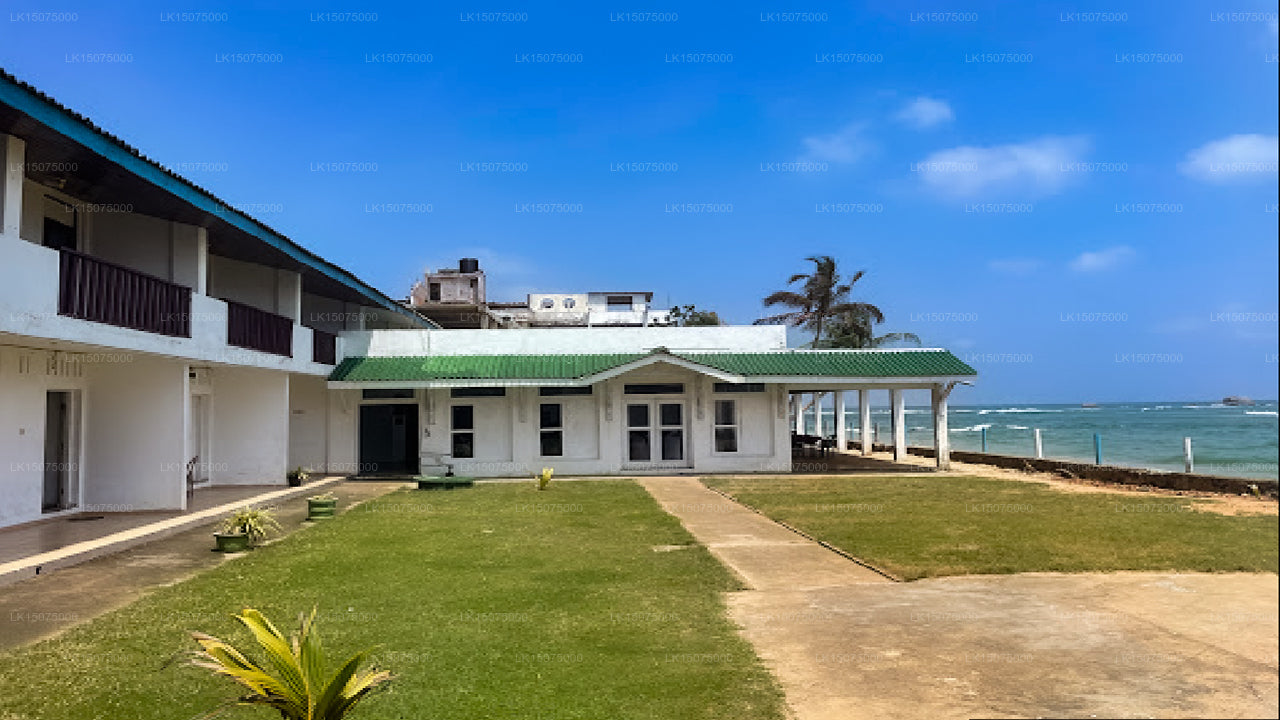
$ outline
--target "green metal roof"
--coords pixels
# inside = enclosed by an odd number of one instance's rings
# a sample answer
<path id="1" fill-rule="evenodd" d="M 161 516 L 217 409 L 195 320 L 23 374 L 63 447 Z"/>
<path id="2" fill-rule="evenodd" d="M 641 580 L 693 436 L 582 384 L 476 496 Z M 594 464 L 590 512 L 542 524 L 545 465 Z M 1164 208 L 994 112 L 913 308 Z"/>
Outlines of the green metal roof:
<path id="1" fill-rule="evenodd" d="M 347 357 L 331 374 L 329 380 L 335 382 L 396 382 L 536 380 L 577 381 L 653 356 L 668 356 L 745 378 L 795 376 L 816 377 L 891 378 L 975 376 L 976 371 L 946 350 L 899 350 L 798 351 L 701 353 L 697 352 L 668 352 L 659 349 L 648 353 L 530 355 L 486 355 L 411 357 Z"/>

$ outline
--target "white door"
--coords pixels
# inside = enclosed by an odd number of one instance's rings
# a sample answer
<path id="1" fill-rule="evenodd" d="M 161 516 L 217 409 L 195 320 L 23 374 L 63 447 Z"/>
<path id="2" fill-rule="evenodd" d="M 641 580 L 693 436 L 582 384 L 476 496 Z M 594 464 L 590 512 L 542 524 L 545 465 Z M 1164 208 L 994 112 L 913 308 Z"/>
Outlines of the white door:
<path id="1" fill-rule="evenodd" d="M 629 467 L 644 468 L 660 468 L 664 467 L 681 468 L 691 466 L 687 444 L 686 411 L 685 403 L 681 400 L 669 399 L 635 400 L 627 399 L 624 435 L 624 464 Z"/>

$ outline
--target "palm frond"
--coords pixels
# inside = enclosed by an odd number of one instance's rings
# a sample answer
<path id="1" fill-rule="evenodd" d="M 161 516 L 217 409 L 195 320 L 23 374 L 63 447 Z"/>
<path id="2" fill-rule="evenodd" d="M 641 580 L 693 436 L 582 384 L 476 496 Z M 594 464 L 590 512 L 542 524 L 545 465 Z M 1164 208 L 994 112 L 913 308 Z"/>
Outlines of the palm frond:
<path id="1" fill-rule="evenodd" d="M 316 627 L 316 609 L 301 617 L 299 630 L 288 640 L 261 612 L 248 608 L 235 617 L 248 629 L 265 653 L 273 670 L 273 674 L 229 644 L 213 636 L 197 632 L 190 633 L 203 650 L 194 654 L 190 664 L 229 677 L 250 691 L 232 704 L 263 705 L 276 709 L 284 720 L 341 720 L 353 706 L 375 688 L 391 679 L 390 672 L 375 670 L 360 672 L 360 668 L 368 659 L 370 651 L 362 651 L 349 658 L 332 678 L 326 678 L 323 649 Z"/>

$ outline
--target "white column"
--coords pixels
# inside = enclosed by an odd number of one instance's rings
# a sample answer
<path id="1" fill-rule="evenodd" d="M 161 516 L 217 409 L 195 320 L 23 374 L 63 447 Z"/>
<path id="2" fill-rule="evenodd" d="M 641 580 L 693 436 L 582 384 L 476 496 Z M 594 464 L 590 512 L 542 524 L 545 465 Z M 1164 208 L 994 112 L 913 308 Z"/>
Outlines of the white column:
<path id="1" fill-rule="evenodd" d="M 867 456 L 871 455 L 874 442 L 872 436 L 871 410 L 870 399 L 871 389 L 864 389 L 859 391 L 860 437 L 861 446 L 863 455 Z"/>
<path id="2" fill-rule="evenodd" d="M 0 133 L 0 235 L 10 236 L 15 240 L 19 239 L 21 228 L 23 180 L 25 164 L 25 142 L 18 138 Z"/>
<path id="3" fill-rule="evenodd" d="M 818 437 L 823 437 L 823 428 L 821 408 L 823 393 L 814 393 L 814 413 L 815 417 L 814 430 L 814 435 Z"/>
<path id="4" fill-rule="evenodd" d="M 942 385 L 934 385 L 931 391 L 931 398 L 933 414 L 936 466 L 940 470 L 949 470 L 950 466 L 947 399 L 950 390 Z"/>
<path id="5" fill-rule="evenodd" d="M 848 450 L 847 435 L 847 425 L 845 417 L 846 409 L 846 391 L 842 390 L 835 393 L 835 434 L 837 451 L 844 452 Z"/>
<path id="6" fill-rule="evenodd" d="M 207 229 L 203 228 L 196 228 L 197 245 L 196 248 L 197 280 L 195 291 L 200 294 L 204 295 L 208 295 L 208 236 Z"/>
<path id="7" fill-rule="evenodd" d="M 803 425 L 803 416 L 804 398 L 803 394 L 797 393 L 792 395 L 792 399 L 794 411 L 794 421 L 795 433 L 798 435 L 803 434 L 804 430 Z"/>
<path id="8" fill-rule="evenodd" d="M 906 456 L 906 450 L 904 398 L 904 392 L 900 389 L 890 389 L 892 413 L 893 455 L 895 461 L 903 461 Z"/>

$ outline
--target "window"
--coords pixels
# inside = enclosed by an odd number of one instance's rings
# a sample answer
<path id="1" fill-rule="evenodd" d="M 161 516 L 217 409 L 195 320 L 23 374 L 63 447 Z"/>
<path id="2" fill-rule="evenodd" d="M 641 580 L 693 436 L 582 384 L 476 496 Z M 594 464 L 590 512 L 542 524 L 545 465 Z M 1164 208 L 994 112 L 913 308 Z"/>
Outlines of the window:
<path id="1" fill-rule="evenodd" d="M 632 297 L 628 295 L 611 295 L 606 297 L 607 310 L 613 312 L 628 312 L 632 310 Z"/>
<path id="2" fill-rule="evenodd" d="M 567 309 L 571 309 L 575 307 L 576 303 L 575 299 L 571 297 L 566 297 L 563 301 L 563 306 Z"/>
<path id="3" fill-rule="evenodd" d="M 539 410 L 540 444 L 540 456 L 563 456 L 563 415 L 561 403 L 542 403 Z"/>
<path id="4" fill-rule="evenodd" d="M 389 389 L 364 389 L 362 392 L 362 399 L 413 399 L 416 392 L 412 389 L 403 389 L 399 388 Z"/>
<path id="5" fill-rule="evenodd" d="M 539 395 L 544 397 L 565 396 L 580 396 L 593 394 L 593 386 L 545 386 L 539 388 Z"/>
<path id="6" fill-rule="evenodd" d="M 464 388 L 455 388 L 451 389 L 450 394 L 452 398 L 494 397 L 501 397 L 505 396 L 505 388 L 501 387 L 468 387 Z"/>
<path id="7" fill-rule="evenodd" d="M 738 429 L 736 400 L 716 400 L 715 404 L 714 417 L 714 451 L 720 453 L 734 453 L 738 451 Z"/>
<path id="8" fill-rule="evenodd" d="M 756 393 L 765 391 L 765 385 L 762 383 L 714 383 L 714 392 L 719 393 Z"/>
<path id="9" fill-rule="evenodd" d="M 553 298 L 543 298 L 540 304 L 542 309 L 552 309 L 555 303 Z"/>
<path id="10" fill-rule="evenodd" d="M 430 282 L 428 285 L 428 299 L 433 302 L 437 302 L 441 301 L 441 284 L 438 282 Z"/>
<path id="11" fill-rule="evenodd" d="M 465 459 L 474 457 L 474 407 L 469 405 L 454 405 L 451 409 L 451 454 L 454 458 Z"/>
<path id="12" fill-rule="evenodd" d="M 685 391 L 682 383 L 651 383 L 649 384 L 628 384 L 624 386 L 624 394 L 681 394 Z"/>

